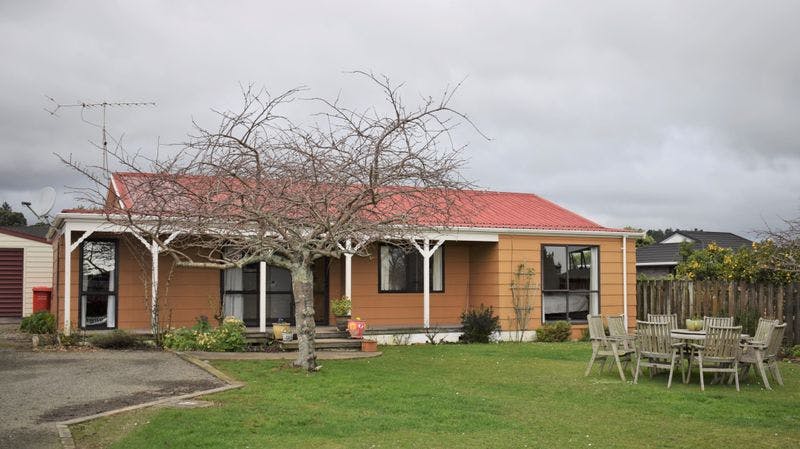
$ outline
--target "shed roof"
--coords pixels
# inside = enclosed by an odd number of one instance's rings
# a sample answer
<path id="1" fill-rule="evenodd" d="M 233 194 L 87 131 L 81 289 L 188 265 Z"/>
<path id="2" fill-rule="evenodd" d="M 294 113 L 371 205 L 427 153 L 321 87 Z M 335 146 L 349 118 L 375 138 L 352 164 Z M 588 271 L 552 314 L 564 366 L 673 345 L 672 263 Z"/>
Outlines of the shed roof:
<path id="1" fill-rule="evenodd" d="M 0 232 L 5 234 L 36 241 L 47 243 L 47 239 L 46 236 L 50 228 L 50 225 L 40 225 L 25 226 L 0 226 Z"/>

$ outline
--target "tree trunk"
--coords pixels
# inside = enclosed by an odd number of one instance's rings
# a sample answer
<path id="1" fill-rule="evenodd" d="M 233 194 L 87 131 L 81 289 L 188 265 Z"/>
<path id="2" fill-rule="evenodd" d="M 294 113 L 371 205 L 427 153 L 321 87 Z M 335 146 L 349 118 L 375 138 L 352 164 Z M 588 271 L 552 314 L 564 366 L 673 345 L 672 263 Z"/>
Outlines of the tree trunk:
<path id="1" fill-rule="evenodd" d="M 315 334 L 315 321 L 313 287 L 313 273 L 310 264 L 294 265 L 291 270 L 295 309 L 296 328 L 298 337 L 298 355 L 293 365 L 311 371 L 317 371 L 316 355 L 314 342 Z"/>

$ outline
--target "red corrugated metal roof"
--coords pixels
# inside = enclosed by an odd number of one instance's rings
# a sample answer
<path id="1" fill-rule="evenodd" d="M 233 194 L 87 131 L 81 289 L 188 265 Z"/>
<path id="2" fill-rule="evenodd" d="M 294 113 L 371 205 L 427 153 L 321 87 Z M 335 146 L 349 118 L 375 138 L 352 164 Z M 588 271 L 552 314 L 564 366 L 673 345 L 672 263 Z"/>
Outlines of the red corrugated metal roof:
<path id="1" fill-rule="evenodd" d="M 536 230 L 597 231 L 624 231 L 620 229 L 608 228 L 579 215 L 535 194 L 473 190 L 458 191 L 457 195 L 462 197 L 464 202 L 470 204 L 469 211 L 460 216 L 452 217 L 448 225 L 455 227 L 492 228 Z M 114 173 L 113 179 L 123 203 L 129 207 L 129 196 L 141 178 L 149 175 L 141 173 Z M 72 210 L 68 212 L 98 212 Z M 197 183 L 198 179 L 192 179 L 188 181 Z"/>

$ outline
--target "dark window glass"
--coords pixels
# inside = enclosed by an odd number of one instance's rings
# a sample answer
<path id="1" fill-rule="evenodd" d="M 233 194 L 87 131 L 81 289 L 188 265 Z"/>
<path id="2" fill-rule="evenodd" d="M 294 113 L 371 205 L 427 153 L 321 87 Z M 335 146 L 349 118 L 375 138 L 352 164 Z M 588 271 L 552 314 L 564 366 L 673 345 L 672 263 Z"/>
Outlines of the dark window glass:
<path id="1" fill-rule="evenodd" d="M 389 245 L 380 246 L 379 280 L 379 292 L 423 292 L 424 286 L 423 268 L 424 260 L 417 250 L 409 250 Z M 443 267 L 443 250 L 440 246 L 430 259 L 430 286 L 431 292 L 444 292 Z"/>
<path id="2" fill-rule="evenodd" d="M 547 245 L 542 248 L 542 306 L 544 321 L 549 322 L 561 320 L 577 322 L 585 322 L 589 313 L 599 313 L 599 268 L 597 264 L 598 247 L 591 246 Z"/>
<path id="3" fill-rule="evenodd" d="M 81 255 L 80 316 L 79 323 L 80 327 L 92 329 L 116 328 L 116 280 L 117 246 L 115 241 L 99 241 L 87 240 L 81 244 Z"/>

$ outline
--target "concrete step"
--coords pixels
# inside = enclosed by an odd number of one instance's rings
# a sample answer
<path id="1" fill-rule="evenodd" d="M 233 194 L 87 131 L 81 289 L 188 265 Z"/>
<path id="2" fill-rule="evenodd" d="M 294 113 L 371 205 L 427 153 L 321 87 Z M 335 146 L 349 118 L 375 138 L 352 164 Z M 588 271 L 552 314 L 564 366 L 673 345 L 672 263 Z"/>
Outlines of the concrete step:
<path id="1" fill-rule="evenodd" d="M 332 327 L 325 327 L 323 328 L 318 328 L 316 334 L 316 339 L 347 339 L 350 335 L 346 332 L 340 332 Z M 248 329 L 246 335 L 246 341 L 249 343 L 262 343 L 267 339 L 272 340 L 273 336 L 271 329 L 268 329 L 266 333 L 262 333 L 255 330 Z M 290 328 L 290 332 L 295 332 L 295 328 Z"/>
<path id="2" fill-rule="evenodd" d="M 357 350 L 361 348 L 361 340 L 357 339 L 341 338 L 317 338 L 315 341 L 315 347 L 317 350 L 330 349 L 350 349 Z M 281 349 L 288 350 L 298 350 L 298 341 L 295 340 L 291 342 L 279 342 Z"/>

